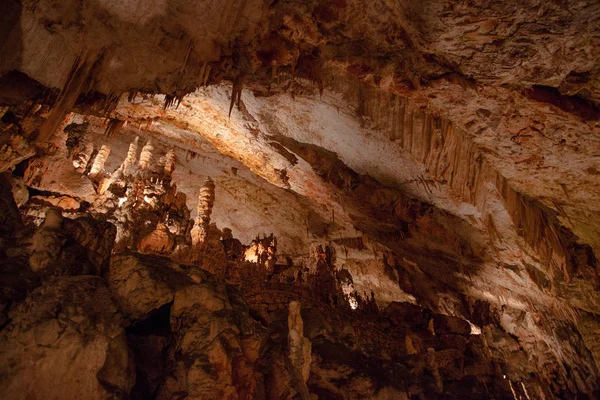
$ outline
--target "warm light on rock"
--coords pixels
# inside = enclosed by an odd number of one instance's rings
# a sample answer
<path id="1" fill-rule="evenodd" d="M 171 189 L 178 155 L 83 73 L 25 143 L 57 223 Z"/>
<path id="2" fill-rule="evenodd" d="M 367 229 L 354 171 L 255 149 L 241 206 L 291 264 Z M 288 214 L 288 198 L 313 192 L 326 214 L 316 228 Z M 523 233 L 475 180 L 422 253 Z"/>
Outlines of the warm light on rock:
<path id="1" fill-rule="evenodd" d="M 600 229 L 600 3 L 596 1 L 370 1 L 348 0 L 108 1 L 24 0 L 3 2 L 0 35 L 0 397 L 9 399 L 224 399 L 228 400 L 401 399 L 600 399 Z"/>

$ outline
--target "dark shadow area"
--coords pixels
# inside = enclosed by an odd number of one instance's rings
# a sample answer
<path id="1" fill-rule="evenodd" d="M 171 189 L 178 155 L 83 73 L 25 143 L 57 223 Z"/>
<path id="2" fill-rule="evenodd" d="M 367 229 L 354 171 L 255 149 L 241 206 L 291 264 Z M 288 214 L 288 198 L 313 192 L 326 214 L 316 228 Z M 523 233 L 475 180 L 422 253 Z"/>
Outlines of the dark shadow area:
<path id="1" fill-rule="evenodd" d="M 7 71 L 15 70 L 21 66 L 23 49 L 21 21 L 22 7 L 20 0 L 2 0 L 0 8 L 0 55 L 0 77 L 4 75 Z"/>
<path id="2" fill-rule="evenodd" d="M 580 96 L 570 96 L 561 94 L 559 90 L 555 88 L 539 85 L 533 85 L 531 89 L 525 91 L 525 95 L 529 98 L 535 101 L 551 104 L 558 107 L 564 111 L 575 115 L 585 120 L 600 120 L 600 108 L 594 103 Z"/>
<path id="3" fill-rule="evenodd" d="M 146 319 L 133 324 L 126 329 L 128 345 L 133 353 L 136 367 L 136 382 L 132 390 L 130 398 L 134 400 L 143 400 L 154 399 L 164 379 L 168 374 L 168 351 L 172 344 L 172 333 L 170 325 L 170 314 L 172 303 L 168 303 L 151 312 Z"/>
<path id="4" fill-rule="evenodd" d="M 0 77 L 0 105 L 7 106 L 17 106 L 30 99 L 41 97 L 44 93 L 45 87 L 35 80 L 21 72 L 13 70 L 5 74 Z"/>

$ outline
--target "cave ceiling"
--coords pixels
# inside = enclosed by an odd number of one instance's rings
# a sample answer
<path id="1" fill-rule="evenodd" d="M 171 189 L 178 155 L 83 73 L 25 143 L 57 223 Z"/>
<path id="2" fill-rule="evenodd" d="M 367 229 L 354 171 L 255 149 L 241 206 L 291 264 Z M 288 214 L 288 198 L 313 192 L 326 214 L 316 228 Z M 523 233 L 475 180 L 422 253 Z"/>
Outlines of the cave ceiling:
<path id="1" fill-rule="evenodd" d="M 309 263 L 314 245 L 332 246 L 337 253 L 337 265 L 349 269 L 359 292 L 373 290 L 379 303 L 409 302 L 483 326 L 486 319 L 474 317 L 474 304 L 485 304 L 496 311 L 496 325 L 517 340 L 532 365 L 558 364 L 570 391 L 591 393 L 598 381 L 600 314 L 598 262 L 600 251 L 600 4 L 596 1 L 414 1 L 180 0 L 85 1 L 5 0 L 0 18 L 0 100 L 2 123 L 0 170 L 10 172 L 29 189 L 29 199 L 17 204 L 32 224 L 43 220 L 48 195 L 71 219 L 86 213 L 100 215 L 101 184 L 76 170 L 72 161 L 85 144 L 95 150 L 110 148 L 103 167 L 108 177 L 120 168 L 137 136 L 140 150 L 151 139 L 156 160 L 172 150 L 177 164 L 171 178 L 195 219 L 199 192 L 209 176 L 215 187 L 211 221 L 245 244 L 262 235 L 276 235 L 279 258 L 294 264 Z M 514 376 L 531 372 L 525 367 Z"/>

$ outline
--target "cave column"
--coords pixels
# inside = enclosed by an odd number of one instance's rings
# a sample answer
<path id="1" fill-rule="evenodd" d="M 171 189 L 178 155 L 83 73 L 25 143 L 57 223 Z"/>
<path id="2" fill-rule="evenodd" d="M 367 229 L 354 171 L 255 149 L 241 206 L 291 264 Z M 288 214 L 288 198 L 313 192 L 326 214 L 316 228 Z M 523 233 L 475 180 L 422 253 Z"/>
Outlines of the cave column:
<path id="1" fill-rule="evenodd" d="M 215 185 L 212 179 L 209 176 L 200 190 L 198 200 L 198 205 L 197 209 L 198 213 L 195 223 L 195 225 L 191 232 L 193 246 L 201 245 L 205 241 L 210 223 L 210 218 L 215 199 Z"/>

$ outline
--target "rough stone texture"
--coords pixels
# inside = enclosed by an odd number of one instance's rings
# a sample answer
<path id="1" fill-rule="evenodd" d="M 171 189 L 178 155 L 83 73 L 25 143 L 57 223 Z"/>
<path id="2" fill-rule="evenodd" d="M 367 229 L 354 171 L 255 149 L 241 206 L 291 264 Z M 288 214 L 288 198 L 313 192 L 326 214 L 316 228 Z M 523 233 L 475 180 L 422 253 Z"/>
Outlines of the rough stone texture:
<path id="1" fill-rule="evenodd" d="M 142 320 L 153 310 L 173 301 L 177 289 L 195 282 L 180 270 L 178 264 L 162 257 L 131 253 L 115 255 L 111 258 L 111 264 L 106 279 L 113 296 L 126 317 L 135 320 Z"/>
<path id="2" fill-rule="evenodd" d="M 433 324 L 435 333 L 439 335 L 442 334 L 449 334 L 454 333 L 456 334 L 467 335 L 471 333 L 471 328 L 468 322 L 463 319 L 456 317 L 441 315 L 433 315 Z"/>
<path id="3" fill-rule="evenodd" d="M 43 224 L 39 226 L 31 239 L 31 243 L 29 261 L 30 267 L 34 272 L 46 275 L 99 275 L 104 272 L 115 237 L 115 228 L 109 223 L 104 223 L 84 217 L 73 220 L 64 219 L 58 209 L 52 208 L 47 211 Z"/>
<path id="4" fill-rule="evenodd" d="M 197 217 L 194 226 L 191 231 L 192 239 L 192 246 L 200 246 L 205 242 L 210 224 L 210 217 L 215 200 L 215 185 L 212 179 L 208 177 L 199 192 L 198 199 Z"/>
<path id="5" fill-rule="evenodd" d="M 166 367 L 170 372 L 154 378 L 156 383 L 153 391 L 159 399 L 167 399 L 179 393 L 186 393 L 188 397 L 198 399 L 228 398 L 233 399 L 255 399 L 257 391 L 261 391 L 262 380 L 257 382 L 253 365 L 257 358 L 262 338 L 259 324 L 248 315 L 248 310 L 241 299 L 221 286 L 215 284 L 206 272 L 192 268 L 183 269 L 177 264 L 163 257 L 131 253 L 113 257 L 107 278 L 110 289 L 126 317 L 136 321 L 142 321 L 164 306 L 168 306 L 170 318 L 169 335 L 165 338 L 173 348 Z M 139 335 L 130 338 L 136 348 L 162 349 L 166 344 L 156 335 L 140 341 Z M 139 365 L 150 364 L 143 355 L 136 358 Z"/>
<path id="6" fill-rule="evenodd" d="M 14 166 L 20 162 L 34 155 L 35 153 L 33 149 L 22 136 L 17 135 L 11 136 L 4 133 L 3 136 L 3 142 L 0 146 L 0 152 L 3 156 L 0 160 L 0 173 Z"/>
<path id="7" fill-rule="evenodd" d="M 0 340 L 2 377 L 0 384 L 0 390 L 6 398 L 17 399 L 85 399 L 126 398 L 135 381 L 133 364 L 126 341 L 122 318 L 106 287 L 99 277 L 82 276 L 55 278 L 31 292 L 24 301 L 9 312 L 10 322 L 2 329 Z"/>
<path id="8" fill-rule="evenodd" d="M 502 397 L 593 397 L 598 395 L 598 348 L 600 216 L 600 63 L 600 7 L 597 1 L 383 1 L 170 1 L 154 0 L 93 2 L 9 0 L 0 17 L 0 185 L 0 264 L 2 276 L 2 326 L 26 295 L 52 275 L 105 274 L 117 226 L 112 266 L 105 276 L 127 319 L 129 344 L 143 361 L 135 367 L 143 375 L 130 394 L 136 398 L 176 395 L 291 398 L 297 395 L 287 354 L 286 311 L 291 300 L 303 303 L 306 332 L 313 345 L 308 391 L 322 398 L 488 397 L 491 391 Z M 258 321 L 266 327 L 268 338 L 244 331 Z M 208 176 L 215 186 L 197 198 Z M 145 347 L 155 356 L 156 365 L 141 356 Z M 60 208 L 63 218 L 53 210 L 44 223 L 48 207 Z"/>
<path id="9" fill-rule="evenodd" d="M 300 304 L 296 301 L 289 302 L 288 331 L 288 344 L 290 351 L 289 355 L 293 370 L 293 379 L 297 381 L 298 389 L 303 399 L 309 399 L 308 389 L 306 383 L 310 375 L 311 357 L 311 346 L 310 342 L 304 335 L 304 328 L 302 318 L 300 314 L 301 308 Z"/>

